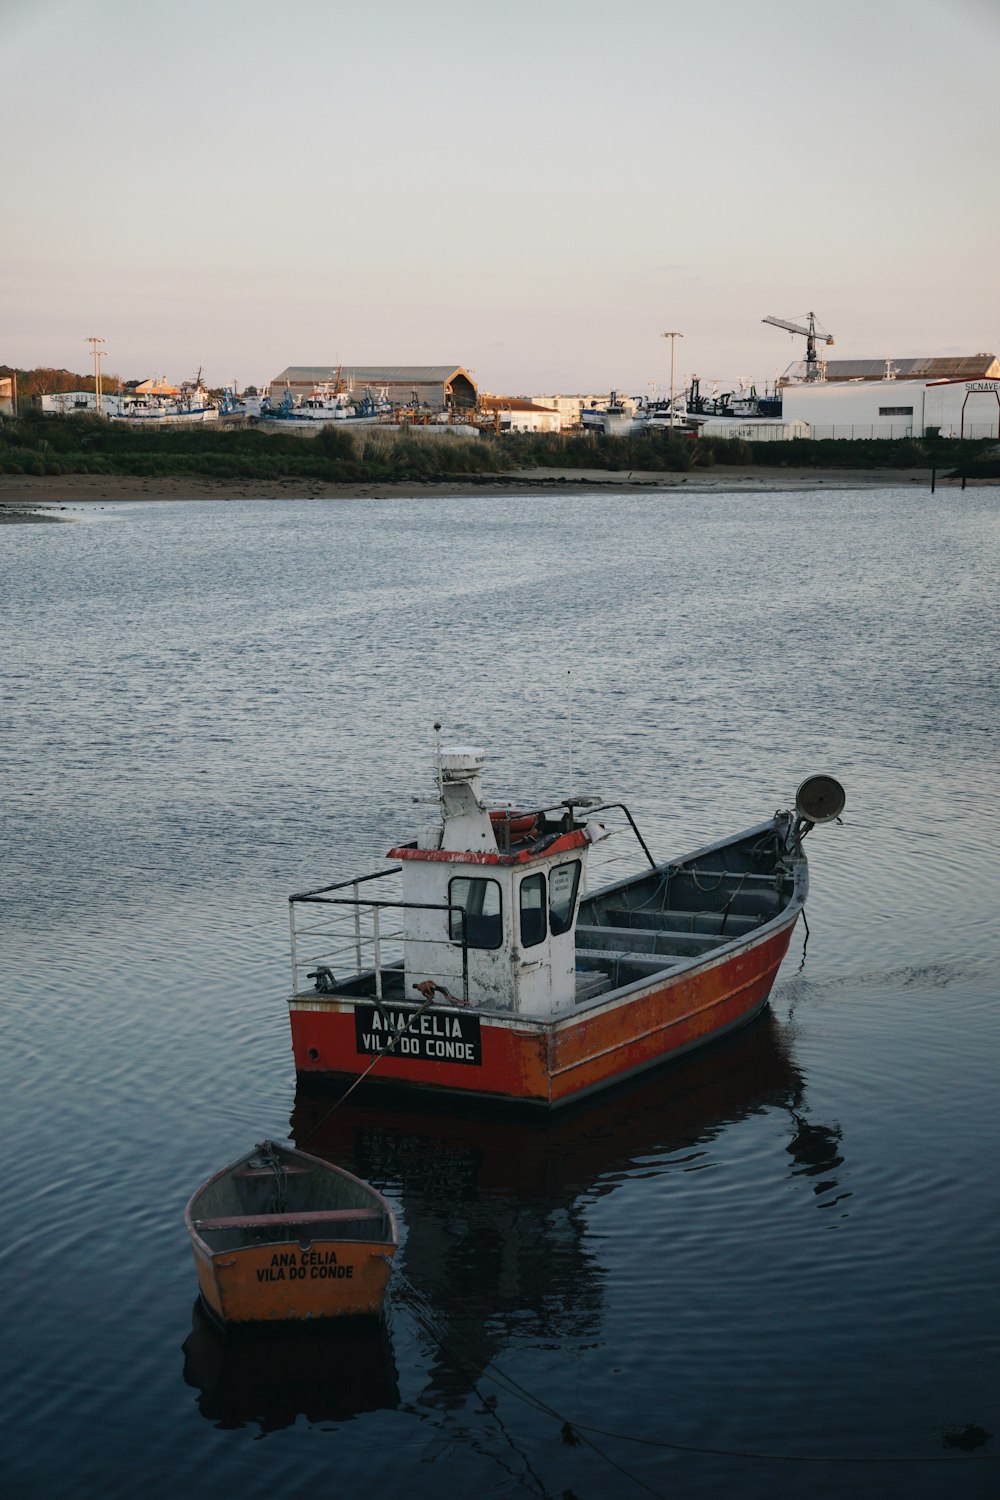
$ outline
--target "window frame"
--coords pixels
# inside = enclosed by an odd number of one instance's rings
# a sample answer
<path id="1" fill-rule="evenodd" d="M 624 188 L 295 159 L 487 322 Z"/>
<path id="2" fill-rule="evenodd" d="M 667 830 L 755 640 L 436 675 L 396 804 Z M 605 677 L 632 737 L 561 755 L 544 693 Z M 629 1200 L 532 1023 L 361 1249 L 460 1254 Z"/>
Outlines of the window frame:
<path id="1" fill-rule="evenodd" d="M 546 877 L 544 871 L 535 871 L 523 877 L 518 885 L 518 933 L 521 946 L 525 950 L 538 946 L 546 941 L 549 929 L 548 904 L 548 891 Z M 522 893 L 527 884 L 538 880 L 541 884 L 541 901 L 538 909 L 540 934 L 529 942 L 524 937 L 524 909 Z"/>
<path id="2" fill-rule="evenodd" d="M 550 868 L 548 886 L 549 886 L 548 921 L 549 931 L 553 937 L 561 936 L 572 929 L 576 913 L 582 874 L 582 859 L 569 860 Z M 575 868 L 571 899 L 569 903 L 565 925 L 557 928 L 553 921 L 552 890 L 552 877 L 562 870 Z"/>
<path id="3" fill-rule="evenodd" d="M 486 951 L 495 951 L 504 945 L 503 892 L 500 881 L 486 876 L 455 875 L 450 878 L 448 884 L 448 907 L 458 907 L 465 911 L 466 919 L 464 924 L 466 935 L 465 947 L 469 950 Z M 474 942 L 468 936 L 470 921 L 476 918 L 483 919 L 483 912 L 470 913 L 467 906 L 453 898 L 453 886 L 461 881 L 470 887 L 476 884 L 495 887 L 498 907 L 496 914 L 488 914 L 486 920 L 497 920 L 497 940 L 492 943 Z M 462 946 L 462 924 L 455 911 L 448 911 L 448 925 L 449 941 Z M 456 936 L 455 926 L 460 928 Z"/>

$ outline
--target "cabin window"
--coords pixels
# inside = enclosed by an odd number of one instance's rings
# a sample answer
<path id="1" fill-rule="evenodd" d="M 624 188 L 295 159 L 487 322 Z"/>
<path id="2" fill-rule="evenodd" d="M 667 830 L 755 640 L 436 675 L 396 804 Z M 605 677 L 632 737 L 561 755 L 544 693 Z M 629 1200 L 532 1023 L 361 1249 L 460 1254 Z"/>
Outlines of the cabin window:
<path id="1" fill-rule="evenodd" d="M 522 880 L 519 890 L 520 910 L 520 932 L 522 947 L 527 948 L 536 945 L 544 941 L 546 934 L 545 905 L 545 876 L 539 873 L 527 877 Z"/>
<path id="2" fill-rule="evenodd" d="M 454 878 L 449 883 L 449 904 L 464 908 L 467 947 L 472 948 L 488 949 L 500 947 L 502 939 L 501 893 L 499 883 L 493 880 L 477 878 Z M 456 911 L 450 914 L 450 936 L 453 941 L 462 942 L 462 919 Z"/>
<path id="3" fill-rule="evenodd" d="M 581 863 L 577 860 L 556 867 L 549 874 L 549 917 L 551 933 L 555 936 L 565 933 L 572 925 L 581 870 Z"/>

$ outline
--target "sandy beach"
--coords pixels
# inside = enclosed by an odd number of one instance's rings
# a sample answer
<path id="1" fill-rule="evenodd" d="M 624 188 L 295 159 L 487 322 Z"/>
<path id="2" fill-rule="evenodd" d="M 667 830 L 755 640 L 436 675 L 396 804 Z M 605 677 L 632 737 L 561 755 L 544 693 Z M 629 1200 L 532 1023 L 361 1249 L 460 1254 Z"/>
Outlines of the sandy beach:
<path id="1" fill-rule="evenodd" d="M 247 499 L 372 499 L 479 494 L 500 496 L 519 492 L 640 489 L 653 493 L 678 489 L 730 492 L 753 490 L 931 486 L 929 470 L 841 470 L 717 467 L 689 472 L 534 469 L 494 475 L 479 475 L 444 483 L 336 484 L 311 481 L 216 480 L 193 477 L 148 478 L 81 474 L 57 476 L 0 475 L 0 521 L 40 521 L 66 519 L 61 510 L 82 503 L 204 500 L 237 501 Z M 937 486 L 959 487 L 961 480 L 937 475 Z"/>

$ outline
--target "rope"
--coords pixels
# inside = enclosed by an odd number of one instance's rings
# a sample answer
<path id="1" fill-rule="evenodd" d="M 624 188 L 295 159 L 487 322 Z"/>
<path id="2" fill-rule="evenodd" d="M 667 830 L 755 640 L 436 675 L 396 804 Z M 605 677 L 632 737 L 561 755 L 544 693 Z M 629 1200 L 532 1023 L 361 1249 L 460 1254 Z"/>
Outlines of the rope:
<path id="1" fill-rule="evenodd" d="M 483 1371 L 482 1375 L 528 1407 L 559 1422 L 563 1441 L 571 1445 L 584 1443 L 620 1473 L 651 1494 L 665 1500 L 661 1491 L 655 1490 L 615 1460 L 586 1434 L 592 1434 L 657 1449 L 709 1456 L 789 1463 L 856 1464 L 946 1464 L 1000 1461 L 1000 1453 L 971 1455 L 967 1452 L 941 1455 L 792 1453 L 778 1451 L 730 1448 L 689 1444 L 641 1436 L 569 1419 L 562 1413 L 491 1362 Z M 404 1298 L 416 1319 L 443 1352 L 461 1370 L 461 1355 L 436 1331 L 434 1310 L 403 1273 L 394 1267 L 393 1280 L 404 1288 Z M 991 1436 L 983 1431 L 983 1441 Z"/>
<path id="2" fill-rule="evenodd" d="M 392 1039 L 384 1050 L 376 1055 L 368 1066 L 358 1076 L 339 1099 L 324 1113 L 308 1133 L 297 1142 L 298 1149 L 302 1149 L 307 1141 L 311 1140 L 337 1109 L 344 1104 L 353 1092 L 383 1058 L 391 1053 L 399 1040 L 406 1036 L 423 1014 L 433 1003 L 433 995 L 422 1003 L 409 1019 L 406 1026 L 394 1031 Z"/>
<path id="3" fill-rule="evenodd" d="M 488 1367 L 482 1372 L 486 1378 L 534 1409 L 560 1422 L 562 1439 L 568 1446 L 586 1445 L 621 1475 L 658 1500 L 669 1500 L 665 1492 L 653 1488 L 614 1459 L 589 1437 L 579 1435 L 577 1429 L 564 1419 L 559 1412 L 496 1367 Z M 393 1280 L 401 1282 L 406 1290 L 413 1315 L 445 1355 L 451 1359 L 456 1368 L 462 1369 L 461 1356 L 452 1349 L 436 1329 L 434 1310 L 403 1274 L 394 1270 Z M 488 1400 L 483 1403 L 490 1408 L 490 1413 L 501 1426 L 499 1418 Z M 472 1388 L 480 1395 L 477 1383 L 473 1379 Z"/>
<path id="4" fill-rule="evenodd" d="M 269 1216 L 286 1212 L 287 1206 L 286 1190 L 287 1178 L 282 1164 L 273 1144 L 269 1140 L 256 1145 L 255 1150 L 261 1160 L 263 1165 L 270 1168 L 272 1174 L 271 1193 L 264 1210 L 265 1214 Z"/>
<path id="5" fill-rule="evenodd" d="M 263 1208 L 263 1216 L 269 1217 L 287 1212 L 287 1174 L 273 1142 L 266 1140 L 256 1144 L 254 1148 L 257 1158 L 263 1167 L 270 1168 L 271 1174 L 270 1194 Z M 284 1237 L 280 1226 L 269 1224 L 251 1231 L 253 1238 L 258 1241 L 276 1242 Z"/>

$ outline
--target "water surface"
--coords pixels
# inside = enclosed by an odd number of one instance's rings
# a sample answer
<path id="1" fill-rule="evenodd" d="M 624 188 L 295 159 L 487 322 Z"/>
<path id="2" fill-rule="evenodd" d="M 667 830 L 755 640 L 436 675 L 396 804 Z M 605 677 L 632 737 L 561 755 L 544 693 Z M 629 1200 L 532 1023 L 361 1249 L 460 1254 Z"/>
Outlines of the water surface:
<path id="1" fill-rule="evenodd" d="M 5 769 L 2 1089 L 9 1151 L 2 1176 L 6 1481 L 17 1497 L 397 1494 L 781 1496 L 994 1495 L 998 1473 L 997 984 L 996 592 L 1000 490 L 930 495 L 911 486 L 861 492 L 580 496 L 77 507 L 74 525 L 2 529 Z M 848 786 L 845 823 L 812 833 L 809 935 L 797 933 L 766 1017 L 729 1043 L 548 1125 L 421 1112 L 297 1099 L 287 1031 L 287 893 L 375 867 L 422 817 L 410 795 L 429 791 L 434 718 L 452 740 L 486 746 L 490 794 L 544 798 L 575 789 L 628 803 L 660 859 L 769 816 L 810 772 L 830 771 Z M 201 1178 L 266 1134 L 304 1139 L 375 1181 L 398 1205 L 404 1235 L 384 1328 L 231 1345 L 200 1322 L 182 1206 Z"/>

